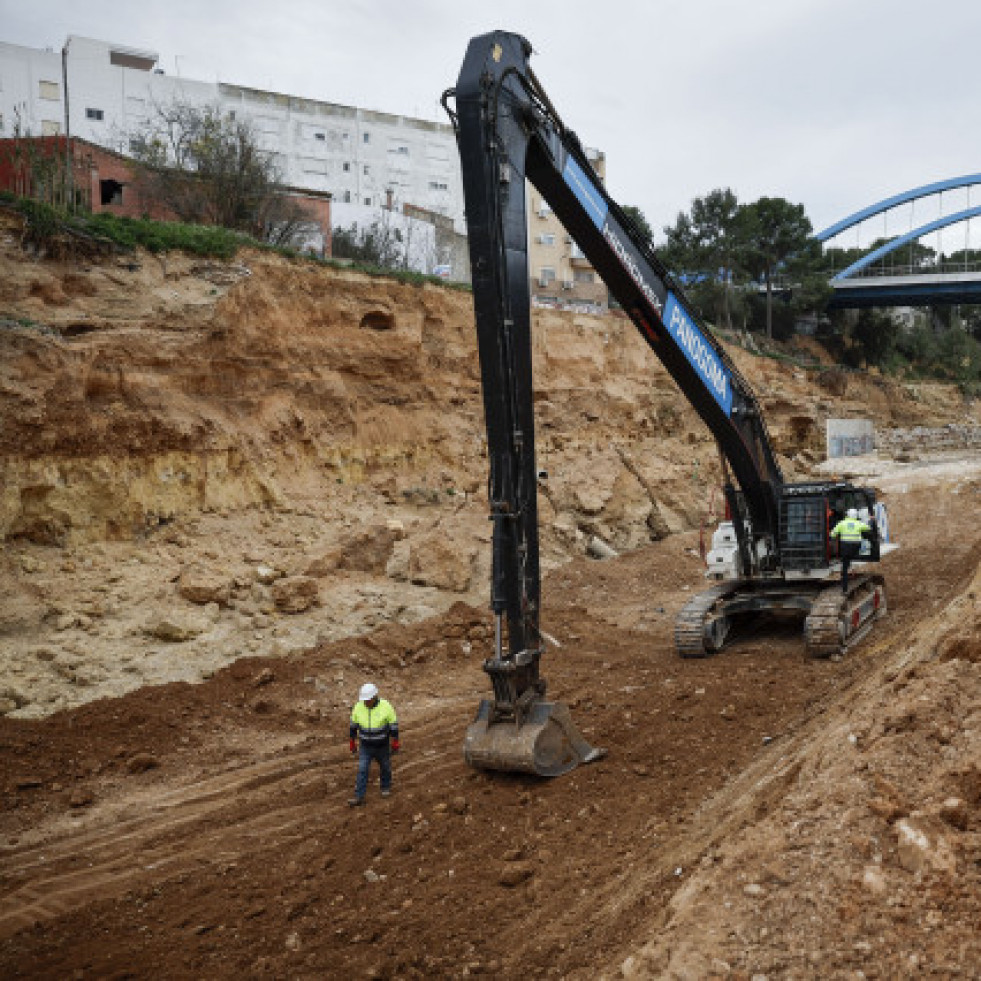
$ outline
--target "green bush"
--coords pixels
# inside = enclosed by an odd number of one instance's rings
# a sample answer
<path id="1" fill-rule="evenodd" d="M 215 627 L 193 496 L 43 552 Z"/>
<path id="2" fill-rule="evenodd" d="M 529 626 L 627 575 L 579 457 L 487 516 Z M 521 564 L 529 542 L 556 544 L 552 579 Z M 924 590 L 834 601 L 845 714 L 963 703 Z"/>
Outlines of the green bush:
<path id="1" fill-rule="evenodd" d="M 87 229 L 126 249 L 141 247 L 153 253 L 179 250 L 203 257 L 232 258 L 241 247 L 252 242 L 243 235 L 218 226 L 209 226 L 128 218 L 101 213 L 83 217 L 84 224 Z"/>

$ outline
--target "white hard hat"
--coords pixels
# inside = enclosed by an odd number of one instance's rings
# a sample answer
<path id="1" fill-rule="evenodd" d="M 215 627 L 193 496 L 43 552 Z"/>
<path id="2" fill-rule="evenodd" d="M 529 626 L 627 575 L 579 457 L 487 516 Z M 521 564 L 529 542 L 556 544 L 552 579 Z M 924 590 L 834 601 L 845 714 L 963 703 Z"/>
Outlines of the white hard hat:
<path id="1" fill-rule="evenodd" d="M 857 509 L 853 508 L 849 508 L 847 511 L 847 518 L 854 520 L 858 518 L 858 513 Z"/>
<path id="2" fill-rule="evenodd" d="M 365 702 L 369 701 L 378 695 L 378 689 L 376 685 L 370 682 L 362 685 L 359 692 L 359 700 Z"/>

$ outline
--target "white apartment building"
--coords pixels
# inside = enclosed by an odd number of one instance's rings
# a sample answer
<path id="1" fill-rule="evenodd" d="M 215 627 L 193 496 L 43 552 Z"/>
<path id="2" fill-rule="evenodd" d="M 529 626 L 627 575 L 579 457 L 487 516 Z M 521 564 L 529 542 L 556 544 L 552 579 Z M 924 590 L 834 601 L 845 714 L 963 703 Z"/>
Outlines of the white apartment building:
<path id="1" fill-rule="evenodd" d="M 454 133 L 450 125 L 245 87 L 222 82 L 208 83 L 165 74 L 158 66 L 158 53 L 71 35 L 61 51 L 41 50 L 0 42 L 0 137 L 13 136 L 17 126 L 22 134 L 51 135 L 65 132 L 125 153 L 156 107 L 183 101 L 197 106 L 214 105 L 251 121 L 264 147 L 272 154 L 282 181 L 290 186 L 330 193 L 336 203 L 353 205 L 340 213 L 370 215 L 385 207 L 401 211 L 405 203 L 451 219 L 457 232 L 465 235 L 462 182 Z"/>
<path id="2" fill-rule="evenodd" d="M 526 183 L 526 203 L 529 227 L 529 261 L 531 294 L 534 301 L 542 305 L 571 308 L 594 312 L 605 311 L 609 304 L 609 293 L 607 287 L 579 247 L 554 214 L 548 204 L 531 184 Z M 592 148 L 585 148 L 586 156 L 600 178 L 605 182 L 606 170 L 605 152 Z"/>

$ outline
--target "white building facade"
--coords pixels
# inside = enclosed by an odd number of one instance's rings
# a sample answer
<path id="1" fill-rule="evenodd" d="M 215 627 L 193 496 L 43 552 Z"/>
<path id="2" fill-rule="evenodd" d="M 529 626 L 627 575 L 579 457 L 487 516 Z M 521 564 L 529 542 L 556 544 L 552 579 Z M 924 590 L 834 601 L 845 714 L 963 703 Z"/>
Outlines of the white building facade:
<path id="1" fill-rule="evenodd" d="M 168 75 L 158 68 L 157 53 L 72 35 L 61 52 L 29 48 L 0 42 L 0 138 L 21 135 L 54 135 L 66 132 L 125 153 L 131 149 L 130 142 L 145 126 L 156 107 L 181 102 L 197 106 L 215 106 L 249 121 L 273 158 L 282 182 L 293 187 L 331 193 L 334 203 L 356 205 L 361 213 L 401 210 L 406 203 L 449 218 L 458 232 L 465 235 L 462 182 L 454 133 L 450 125 L 218 82 L 209 83 Z M 339 215 L 355 210 L 340 208 Z"/>

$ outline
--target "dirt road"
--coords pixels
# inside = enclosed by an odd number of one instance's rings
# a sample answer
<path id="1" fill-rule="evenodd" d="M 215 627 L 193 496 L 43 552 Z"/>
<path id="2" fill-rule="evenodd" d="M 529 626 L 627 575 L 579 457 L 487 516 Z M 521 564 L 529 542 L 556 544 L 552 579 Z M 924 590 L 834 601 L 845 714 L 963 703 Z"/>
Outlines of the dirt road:
<path id="1" fill-rule="evenodd" d="M 866 644 L 840 663 L 806 661 L 796 626 L 770 624 L 709 661 L 679 661 L 671 650 L 672 617 L 702 582 L 694 534 L 676 535 L 608 564 L 577 560 L 546 579 L 544 626 L 563 645 L 550 653 L 545 669 L 553 695 L 568 703 L 588 739 L 609 749 L 606 760 L 554 781 L 470 772 L 460 758 L 461 734 L 486 686 L 478 663 L 489 642 L 486 611 L 459 604 L 444 617 L 382 631 L 296 659 L 239 661 L 204 684 L 155 687 L 35 722 L 0 719 L 3 807 L 0 817 L 0 973 L 7 977 L 458 976 L 464 975 L 593 977 L 613 971 L 664 924 L 670 899 L 718 843 L 708 807 L 755 761 L 778 757 L 787 738 L 820 722 L 842 696 L 871 675 L 915 624 L 954 596 L 976 570 L 981 542 L 978 484 L 963 482 L 909 489 L 890 500 L 894 533 L 904 546 L 884 563 L 892 612 Z M 346 808 L 355 768 L 347 752 L 346 715 L 359 683 L 370 676 L 399 710 L 405 737 L 392 798 L 382 802 L 374 785 L 364 810 Z M 977 899 L 949 915 L 977 915 Z M 910 943 L 927 927 L 910 922 Z"/>

